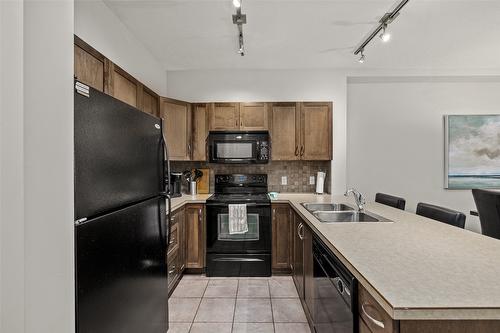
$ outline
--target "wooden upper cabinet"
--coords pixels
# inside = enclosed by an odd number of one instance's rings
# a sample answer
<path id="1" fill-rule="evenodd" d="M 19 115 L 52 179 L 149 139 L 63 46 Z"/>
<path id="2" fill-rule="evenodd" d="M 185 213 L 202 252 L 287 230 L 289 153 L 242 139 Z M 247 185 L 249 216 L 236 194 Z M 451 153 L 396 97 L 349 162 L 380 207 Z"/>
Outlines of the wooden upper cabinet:
<path id="1" fill-rule="evenodd" d="M 192 154 L 191 159 L 195 161 L 207 161 L 206 140 L 208 135 L 209 121 L 209 114 L 210 104 L 194 104 L 192 110 Z"/>
<path id="2" fill-rule="evenodd" d="M 311 102 L 309 103 L 301 103 L 300 113 L 301 119 L 301 142 L 300 155 L 302 160 L 332 160 L 332 103 L 317 103 Z"/>
<path id="3" fill-rule="evenodd" d="M 150 114 L 155 116 L 159 116 L 159 96 L 145 87 L 143 87 L 142 100 L 142 111 L 143 111 Z"/>
<path id="4" fill-rule="evenodd" d="M 239 119 L 240 107 L 239 103 L 214 103 L 210 111 L 210 130 L 239 130 Z"/>
<path id="5" fill-rule="evenodd" d="M 140 83 L 127 73 L 116 65 L 112 64 L 110 67 L 111 79 L 111 83 L 110 92 L 112 96 L 132 106 L 139 108 L 141 107 L 139 104 L 139 98 L 141 90 Z"/>
<path id="6" fill-rule="evenodd" d="M 75 35 L 74 42 L 74 75 L 77 79 L 77 80 L 94 88 L 102 92 L 105 92 L 105 64 L 106 60 L 104 56 L 92 48 Z"/>
<path id="7" fill-rule="evenodd" d="M 164 98 L 162 98 L 160 111 L 160 115 L 163 120 L 164 125 L 163 129 L 169 152 L 170 160 L 190 160 L 191 150 L 191 111 L 190 104 L 185 102 Z"/>
<path id="8" fill-rule="evenodd" d="M 299 134 L 300 128 L 299 107 L 297 103 L 273 103 L 270 105 L 271 121 L 271 137 L 272 147 L 271 152 L 272 156 L 272 160 L 296 160 L 300 159 L 299 153 L 300 145 L 300 139 Z"/>
<path id="9" fill-rule="evenodd" d="M 240 103 L 240 130 L 250 131 L 255 130 L 266 130 L 269 128 L 268 121 L 268 107 L 267 103 Z"/>

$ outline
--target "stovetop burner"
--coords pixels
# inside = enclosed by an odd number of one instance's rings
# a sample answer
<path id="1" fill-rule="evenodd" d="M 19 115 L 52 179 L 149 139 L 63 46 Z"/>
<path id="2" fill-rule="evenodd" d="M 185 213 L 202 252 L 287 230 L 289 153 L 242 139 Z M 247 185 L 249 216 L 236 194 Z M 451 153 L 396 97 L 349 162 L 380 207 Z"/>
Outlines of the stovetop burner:
<path id="1" fill-rule="evenodd" d="M 210 197 L 207 202 L 229 203 L 270 203 L 270 199 L 267 194 L 267 175 L 263 174 L 234 174 L 230 175 L 215 175 L 215 194 Z"/>
<path id="2" fill-rule="evenodd" d="M 265 203 L 270 202 L 270 197 L 266 194 L 218 194 L 216 193 L 207 199 L 208 202 L 213 202 L 215 201 L 224 203 L 237 202 L 252 202 Z"/>

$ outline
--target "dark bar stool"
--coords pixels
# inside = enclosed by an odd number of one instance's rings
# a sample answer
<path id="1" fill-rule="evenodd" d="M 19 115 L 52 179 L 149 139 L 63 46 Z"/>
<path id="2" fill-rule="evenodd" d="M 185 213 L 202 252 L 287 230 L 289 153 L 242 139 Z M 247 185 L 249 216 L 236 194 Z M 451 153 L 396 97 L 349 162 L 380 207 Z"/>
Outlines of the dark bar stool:
<path id="1" fill-rule="evenodd" d="M 376 193 L 375 200 L 375 202 L 383 204 L 392 207 L 402 210 L 405 210 L 405 206 L 406 202 L 404 198 L 393 196 L 388 194 L 380 193 Z"/>
<path id="2" fill-rule="evenodd" d="M 482 234 L 491 237 L 495 238 L 500 239 L 500 192 L 496 191 L 487 190 L 473 189 L 472 192 L 476 205 L 479 215 L 480 222 L 481 224 Z"/>
<path id="3" fill-rule="evenodd" d="M 465 226 L 466 215 L 462 213 L 457 211 L 442 207 L 430 204 L 424 203 L 418 203 L 417 207 L 416 214 L 422 216 L 455 226 L 463 229 Z"/>

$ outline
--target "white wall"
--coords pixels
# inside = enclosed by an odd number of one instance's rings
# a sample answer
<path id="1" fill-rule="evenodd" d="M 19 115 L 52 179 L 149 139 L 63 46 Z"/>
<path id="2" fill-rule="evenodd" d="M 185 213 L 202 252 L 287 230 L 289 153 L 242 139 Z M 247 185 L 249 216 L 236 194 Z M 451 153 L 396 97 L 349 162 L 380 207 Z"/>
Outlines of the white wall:
<path id="1" fill-rule="evenodd" d="M 1 1 L 1 97 L 1 170 L 0 174 L 1 192 L 1 231 L 0 332 L 13 333 L 65 333 L 74 331 L 73 195 L 73 27 L 73 1 Z"/>
<path id="2" fill-rule="evenodd" d="M 211 71 L 167 71 L 168 97 L 194 102 L 234 101 L 238 102 L 257 101 L 333 101 L 334 143 L 334 152 L 331 175 L 331 188 L 333 193 L 341 193 L 345 192 L 346 166 L 346 128 L 345 124 L 346 110 L 346 77 L 343 73 L 331 70 L 215 70 Z"/>
<path id="3" fill-rule="evenodd" d="M 23 10 L 23 2 L 5 1 L 0 1 L 0 70 L 1 74 L 0 79 L 0 224 L 0 332 L 24 332 L 24 221 L 23 152 Z"/>
<path id="4" fill-rule="evenodd" d="M 407 200 L 407 207 L 414 212 L 417 203 L 421 201 L 441 205 L 468 213 L 475 205 L 470 191 L 445 190 L 443 186 L 444 172 L 444 148 L 443 115 L 450 114 L 500 114 L 500 77 L 420 77 L 378 78 L 349 78 L 348 83 L 348 148 L 348 185 L 356 187 L 373 200 L 375 192 L 384 192 L 404 196 Z M 466 228 L 480 232 L 479 220 L 468 215 Z"/>
<path id="5" fill-rule="evenodd" d="M 75 34 L 140 81 L 160 95 L 166 95 L 166 88 L 165 69 L 159 62 L 146 48 L 126 27 L 118 18 L 107 6 L 102 0 L 75 0 Z"/>

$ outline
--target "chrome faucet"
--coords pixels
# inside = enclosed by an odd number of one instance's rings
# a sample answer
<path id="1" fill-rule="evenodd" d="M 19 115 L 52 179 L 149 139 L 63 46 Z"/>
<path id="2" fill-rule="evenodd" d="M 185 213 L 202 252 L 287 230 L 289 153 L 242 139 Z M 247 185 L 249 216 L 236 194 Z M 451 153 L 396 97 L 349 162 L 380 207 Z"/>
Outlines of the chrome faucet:
<path id="1" fill-rule="evenodd" d="M 350 188 L 352 189 L 349 189 L 345 192 L 344 196 L 348 197 L 350 195 L 348 194 L 353 194 L 354 196 L 355 201 L 358 208 L 358 212 L 363 212 L 364 210 L 364 206 L 366 202 L 364 197 L 360 192 L 353 188 Z"/>

